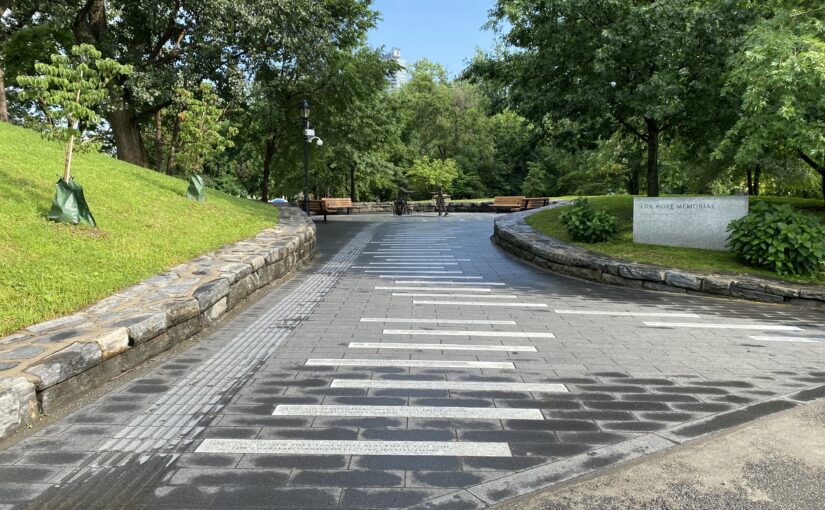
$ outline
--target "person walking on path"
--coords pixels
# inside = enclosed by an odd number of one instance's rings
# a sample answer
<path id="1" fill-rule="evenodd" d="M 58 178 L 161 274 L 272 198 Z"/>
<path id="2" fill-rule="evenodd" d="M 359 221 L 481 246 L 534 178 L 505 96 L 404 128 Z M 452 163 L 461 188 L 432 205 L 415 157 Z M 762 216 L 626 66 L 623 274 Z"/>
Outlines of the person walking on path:
<path id="1" fill-rule="evenodd" d="M 438 185 L 436 193 L 434 193 L 436 209 L 438 213 L 438 217 L 442 215 L 442 211 L 445 217 L 447 216 L 446 197 L 443 192 L 443 187 Z"/>

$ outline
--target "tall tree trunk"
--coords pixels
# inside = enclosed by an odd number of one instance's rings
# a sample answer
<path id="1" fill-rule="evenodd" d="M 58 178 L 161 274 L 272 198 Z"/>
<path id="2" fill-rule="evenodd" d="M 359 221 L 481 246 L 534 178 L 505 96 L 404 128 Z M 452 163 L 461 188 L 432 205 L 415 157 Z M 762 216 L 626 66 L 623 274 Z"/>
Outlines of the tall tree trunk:
<path id="1" fill-rule="evenodd" d="M 641 168 L 634 165 L 629 175 L 627 183 L 627 188 L 628 194 L 633 195 L 638 195 L 640 191 L 641 172 Z"/>
<path id="2" fill-rule="evenodd" d="M 263 168 L 263 173 L 261 191 L 261 199 L 264 203 L 269 201 L 269 183 L 271 172 L 271 165 L 275 152 L 276 145 L 274 137 L 268 137 L 265 146 L 265 154 Z"/>
<path id="3" fill-rule="evenodd" d="M 352 202 L 356 202 L 356 190 L 355 183 L 356 167 L 357 166 L 353 165 L 350 170 L 350 197 Z"/>
<path id="4" fill-rule="evenodd" d="M 4 77 L 4 72 L 2 67 L 0 67 L 0 121 L 9 122 L 9 118 L 8 114 L 5 88 Z"/>
<path id="5" fill-rule="evenodd" d="M 755 168 L 753 180 L 753 196 L 759 196 L 760 192 L 761 165 L 756 165 Z"/>
<path id="6" fill-rule="evenodd" d="M 647 138 L 647 197 L 659 197 L 658 154 L 659 146 L 659 137 L 660 129 L 655 119 L 646 118 Z"/>
<path id="7" fill-rule="evenodd" d="M 803 152 L 799 151 L 798 153 L 801 158 L 807 164 L 812 168 L 819 173 L 822 179 L 821 185 L 821 189 L 823 196 L 824 201 L 825 199 L 825 165 L 817 163 Z"/>
<path id="8" fill-rule="evenodd" d="M 173 175 L 175 168 L 175 164 L 176 152 L 179 141 L 180 133 L 180 127 L 181 119 L 179 115 L 176 115 L 173 126 L 172 134 L 169 146 L 169 151 L 166 168 L 166 175 Z"/>
<path id="9" fill-rule="evenodd" d="M 747 185 L 748 195 L 751 195 L 750 196 L 754 195 L 753 180 L 752 172 L 749 166 L 746 169 Z"/>
<path id="10" fill-rule="evenodd" d="M 155 139 L 155 155 L 156 171 L 161 172 L 162 170 L 162 117 L 161 110 L 156 111 L 154 116 L 155 126 L 155 131 L 154 135 Z"/>
<path id="11" fill-rule="evenodd" d="M 117 110 L 109 112 L 107 118 L 113 133 L 117 150 L 117 159 L 144 167 L 149 167 L 148 158 L 141 135 L 139 123 L 133 111 L 127 110 Z"/>

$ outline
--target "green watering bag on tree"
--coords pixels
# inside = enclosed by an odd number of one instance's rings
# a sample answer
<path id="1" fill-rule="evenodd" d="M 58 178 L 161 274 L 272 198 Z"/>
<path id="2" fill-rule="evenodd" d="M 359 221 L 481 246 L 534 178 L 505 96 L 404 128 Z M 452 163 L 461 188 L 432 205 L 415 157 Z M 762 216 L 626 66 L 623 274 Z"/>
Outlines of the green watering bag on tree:
<path id="1" fill-rule="evenodd" d="M 200 202 L 204 202 L 206 200 L 205 187 L 203 178 L 199 175 L 194 174 L 189 177 L 189 184 L 187 192 L 187 198 Z"/>
<path id="2" fill-rule="evenodd" d="M 67 184 L 61 179 L 56 182 L 56 193 L 50 210 L 47 216 L 49 220 L 61 223 L 77 224 L 82 223 L 89 226 L 95 227 L 96 223 L 85 199 L 82 187 L 72 177 Z"/>

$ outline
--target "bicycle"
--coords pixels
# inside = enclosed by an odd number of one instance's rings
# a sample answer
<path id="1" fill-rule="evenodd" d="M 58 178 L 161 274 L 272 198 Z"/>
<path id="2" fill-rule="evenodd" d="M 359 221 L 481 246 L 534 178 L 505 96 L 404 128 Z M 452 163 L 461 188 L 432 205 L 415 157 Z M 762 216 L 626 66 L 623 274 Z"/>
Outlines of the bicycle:
<path id="1" fill-rule="evenodd" d="M 412 213 L 408 203 L 408 197 L 412 192 L 411 190 L 407 190 L 403 188 L 399 188 L 398 192 L 398 196 L 394 202 L 393 212 L 396 216 L 411 215 Z"/>

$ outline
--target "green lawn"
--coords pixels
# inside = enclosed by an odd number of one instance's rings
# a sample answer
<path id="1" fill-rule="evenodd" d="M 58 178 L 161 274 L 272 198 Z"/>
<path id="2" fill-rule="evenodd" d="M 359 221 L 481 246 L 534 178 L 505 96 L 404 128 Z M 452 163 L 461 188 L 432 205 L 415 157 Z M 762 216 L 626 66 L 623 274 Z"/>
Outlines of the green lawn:
<path id="1" fill-rule="evenodd" d="M 528 218 L 527 223 L 544 234 L 578 245 L 590 250 L 626 260 L 652 263 L 664 266 L 713 272 L 724 272 L 765 276 L 779 278 L 774 272 L 754 268 L 743 264 L 730 253 L 707 250 L 636 244 L 632 243 L 632 225 L 633 197 L 625 195 L 589 197 L 589 201 L 598 208 L 604 209 L 617 216 L 621 222 L 619 233 L 613 241 L 593 244 L 573 242 L 558 217 L 567 207 L 556 208 L 536 213 Z M 797 208 L 816 215 L 825 223 L 825 206 L 822 200 L 817 200 L 777 197 L 750 197 L 751 204 L 759 200 L 788 203 Z M 825 282 L 825 273 L 812 277 L 782 277 L 793 281 L 819 283 Z"/>
<path id="2" fill-rule="evenodd" d="M 165 269 L 225 244 L 249 237 L 277 222 L 277 210 L 271 206 L 209 190 L 206 204 L 198 204 L 185 199 L 186 181 L 120 162 L 104 155 L 92 154 L 76 156 L 73 173 L 81 184 L 98 225 L 96 229 L 57 224 L 46 219 L 62 164 L 61 148 L 56 144 L 44 141 L 38 133 L 0 122 L 0 335 L 34 323 L 70 313 Z"/>

